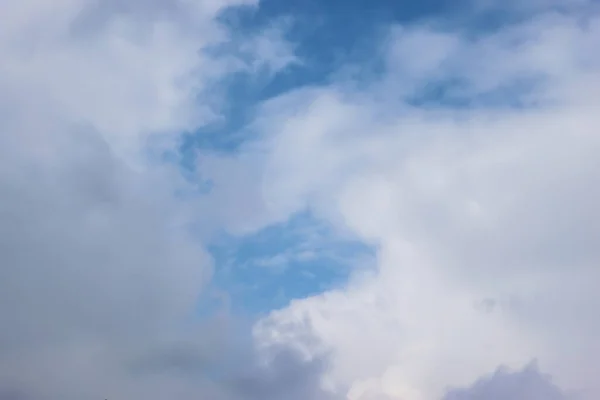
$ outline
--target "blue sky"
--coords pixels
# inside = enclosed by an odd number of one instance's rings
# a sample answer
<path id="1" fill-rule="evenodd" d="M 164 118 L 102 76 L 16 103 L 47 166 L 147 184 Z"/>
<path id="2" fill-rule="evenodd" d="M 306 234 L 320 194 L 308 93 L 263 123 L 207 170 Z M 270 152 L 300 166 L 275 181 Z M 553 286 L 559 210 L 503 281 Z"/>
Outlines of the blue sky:
<path id="1" fill-rule="evenodd" d="M 213 244 L 211 251 L 216 263 L 215 279 L 213 285 L 230 296 L 232 311 L 244 314 L 263 314 L 271 310 L 284 307 L 291 300 L 317 294 L 344 284 L 350 272 L 370 261 L 373 256 L 373 249 L 357 240 L 339 238 L 337 234 L 323 222 L 315 218 L 307 211 L 293 216 L 287 221 L 261 230 L 254 234 L 239 237 L 224 235 Z"/>

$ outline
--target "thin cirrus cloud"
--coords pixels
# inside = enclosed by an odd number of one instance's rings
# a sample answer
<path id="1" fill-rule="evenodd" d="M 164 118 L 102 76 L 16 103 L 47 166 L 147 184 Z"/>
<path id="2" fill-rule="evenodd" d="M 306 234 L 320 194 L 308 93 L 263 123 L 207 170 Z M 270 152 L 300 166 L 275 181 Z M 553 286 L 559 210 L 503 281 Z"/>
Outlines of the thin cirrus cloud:
<path id="1" fill-rule="evenodd" d="M 253 138 L 227 154 L 198 150 L 198 180 L 210 180 L 210 192 L 198 191 L 193 178 L 151 156 L 176 151 L 181 135 L 219 119 L 230 102 L 224 82 L 238 74 L 272 76 L 293 63 L 308 69 L 285 38 L 290 25 L 273 21 L 269 29 L 238 36 L 221 20 L 222 11 L 261 6 L 248 1 L 108 1 L 64 0 L 51 4 L 30 0 L 0 6 L 7 23 L 0 27 L 0 329 L 0 399 L 162 398 L 415 400 L 544 399 L 595 398 L 600 391 L 593 373 L 598 367 L 596 277 L 600 170 L 598 116 L 600 18 L 593 2 L 571 1 L 558 8 L 554 1 L 532 1 L 513 10 L 528 18 L 515 18 L 492 30 L 473 31 L 436 19 L 384 27 L 368 53 L 378 60 L 358 60 L 311 86 L 290 89 L 257 105 L 245 132 Z M 302 254 L 325 253 L 345 239 L 359 240 L 376 254 L 353 271 L 345 284 L 294 300 L 248 324 L 241 316 L 221 314 L 198 321 L 196 302 L 211 280 L 214 261 L 207 249 L 218 232 L 246 238 L 307 213 L 332 229 L 325 243 L 303 242 Z M 488 12 L 488 2 L 474 1 L 472 13 Z"/>

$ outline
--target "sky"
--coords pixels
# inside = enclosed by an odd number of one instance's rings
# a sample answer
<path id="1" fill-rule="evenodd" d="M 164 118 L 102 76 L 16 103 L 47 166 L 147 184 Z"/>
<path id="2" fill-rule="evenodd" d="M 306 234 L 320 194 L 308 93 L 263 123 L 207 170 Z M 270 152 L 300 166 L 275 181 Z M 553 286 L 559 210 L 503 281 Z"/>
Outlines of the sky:
<path id="1" fill-rule="evenodd" d="M 0 400 L 162 399 L 279 400 L 592 400 L 600 396 L 599 294 L 600 256 L 600 114 L 600 5 L 594 0 L 325 1 L 293 0 L 23 0 L 0 2 L 0 234 Z"/>

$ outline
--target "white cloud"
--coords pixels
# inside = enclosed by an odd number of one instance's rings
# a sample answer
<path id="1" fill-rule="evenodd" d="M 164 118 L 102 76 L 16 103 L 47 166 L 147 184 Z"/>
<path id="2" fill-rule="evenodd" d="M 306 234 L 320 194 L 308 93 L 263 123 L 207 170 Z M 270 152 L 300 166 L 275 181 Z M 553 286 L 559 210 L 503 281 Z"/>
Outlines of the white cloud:
<path id="1" fill-rule="evenodd" d="M 474 39 L 425 27 L 395 29 L 389 46 L 390 63 L 383 77 L 363 91 L 341 80 L 323 88 L 297 91 L 268 103 L 257 123 L 266 130 L 262 196 L 271 211 L 281 215 L 309 205 L 316 213 L 378 246 L 378 268 L 371 274 L 355 276 L 346 288 L 296 301 L 257 324 L 255 337 L 265 346 L 284 343 L 300 348 L 309 358 L 329 353 L 333 360 L 323 380 L 333 389 L 356 398 L 440 399 L 449 386 L 464 386 L 502 365 L 520 368 L 536 357 L 542 370 L 550 372 L 562 387 L 582 390 L 586 398 L 595 398 L 600 391 L 593 373 L 599 367 L 596 340 L 600 322 L 593 312 L 600 304 L 596 290 L 600 217 L 598 210 L 600 174 L 599 100 L 600 60 L 595 50 L 600 43 L 600 19 L 591 6 L 586 15 L 543 13 L 526 22 Z M 415 108 L 406 102 L 434 85 L 446 91 Z M 443 83 L 456 82 L 449 90 Z"/>

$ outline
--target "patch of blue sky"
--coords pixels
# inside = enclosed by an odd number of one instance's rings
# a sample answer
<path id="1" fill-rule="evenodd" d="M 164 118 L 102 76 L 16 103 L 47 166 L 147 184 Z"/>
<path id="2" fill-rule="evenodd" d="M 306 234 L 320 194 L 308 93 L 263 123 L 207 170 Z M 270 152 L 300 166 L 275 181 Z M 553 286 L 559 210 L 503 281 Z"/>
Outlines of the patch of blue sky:
<path id="1" fill-rule="evenodd" d="M 316 219 L 307 211 L 296 215 L 286 222 L 268 227 L 254 234 L 240 237 L 224 235 L 210 247 L 216 265 L 213 283 L 215 289 L 227 291 L 233 312 L 241 313 L 260 313 L 283 306 L 293 299 L 306 297 L 345 283 L 351 271 L 362 266 L 369 266 L 374 254 L 373 249 L 355 239 L 342 237 L 323 222 Z M 210 303 L 203 303 L 203 307 L 210 307 Z"/>

